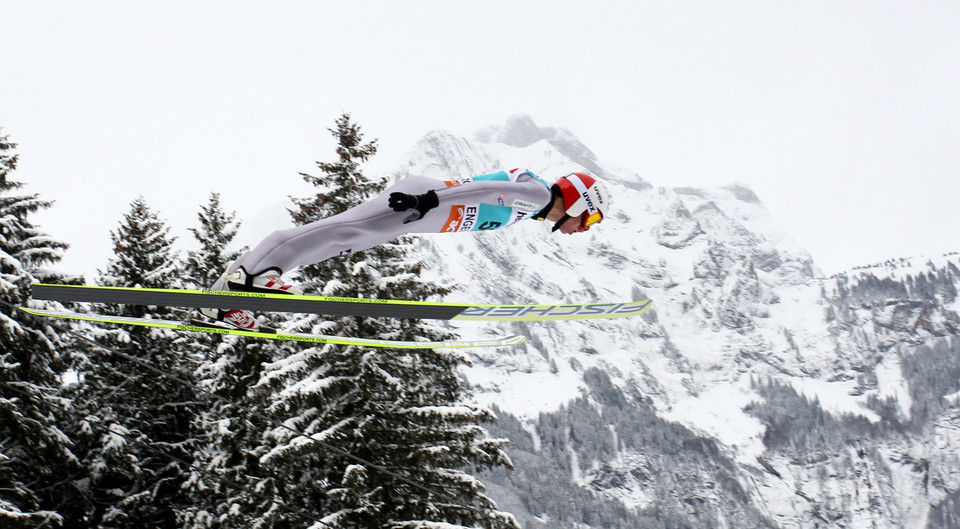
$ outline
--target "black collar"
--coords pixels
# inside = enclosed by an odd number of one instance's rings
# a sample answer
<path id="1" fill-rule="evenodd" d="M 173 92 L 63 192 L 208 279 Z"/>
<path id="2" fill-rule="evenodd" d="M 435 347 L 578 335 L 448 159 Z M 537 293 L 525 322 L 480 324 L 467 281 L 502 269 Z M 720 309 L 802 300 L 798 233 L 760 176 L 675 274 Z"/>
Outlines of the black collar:
<path id="1" fill-rule="evenodd" d="M 544 221 L 552 209 L 558 197 L 559 193 L 558 194 L 559 188 L 555 189 L 557 186 L 555 185 L 551 187 L 551 195 L 550 202 L 539 212 L 532 218 L 539 221 Z"/>

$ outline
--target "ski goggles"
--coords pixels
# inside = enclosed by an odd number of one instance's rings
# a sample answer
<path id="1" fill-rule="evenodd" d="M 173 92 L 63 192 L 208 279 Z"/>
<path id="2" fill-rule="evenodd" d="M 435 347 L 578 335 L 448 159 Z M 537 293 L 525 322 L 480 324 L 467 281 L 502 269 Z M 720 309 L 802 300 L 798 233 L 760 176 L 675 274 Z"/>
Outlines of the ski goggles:
<path id="1" fill-rule="evenodd" d="M 593 213 L 585 212 L 581 215 L 581 226 L 585 229 L 590 227 L 595 224 L 599 223 L 603 218 L 602 212 L 597 211 Z"/>

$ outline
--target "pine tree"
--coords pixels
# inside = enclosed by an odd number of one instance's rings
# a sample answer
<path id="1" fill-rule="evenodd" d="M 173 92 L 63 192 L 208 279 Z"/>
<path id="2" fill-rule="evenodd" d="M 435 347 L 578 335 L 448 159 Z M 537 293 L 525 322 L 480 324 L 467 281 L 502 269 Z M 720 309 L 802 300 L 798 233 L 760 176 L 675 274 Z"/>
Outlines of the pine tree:
<path id="1" fill-rule="evenodd" d="M 196 371 L 200 387 L 222 398 L 212 400 L 206 409 L 196 417 L 198 431 L 202 432 L 202 442 L 195 447 L 194 464 L 190 478 L 185 487 L 191 499 L 190 504 L 180 512 L 183 529 L 204 529 L 210 527 L 255 527 L 261 512 L 275 510 L 273 476 L 262 474 L 256 454 L 267 424 L 260 411 L 265 405 L 264 393 L 249 390 L 257 381 L 263 364 L 278 356 L 276 342 L 235 336 L 199 335 L 197 339 L 197 355 L 205 358 Z M 188 251 L 183 277 L 187 285 L 204 288 L 209 287 L 223 270 L 245 250 L 229 251 L 239 227 L 235 212 L 227 213 L 223 210 L 219 194 L 213 193 L 198 215 L 200 227 L 190 229 L 201 249 Z"/>
<path id="2" fill-rule="evenodd" d="M 198 214 L 200 228 L 188 228 L 200 245 L 199 250 L 188 251 L 184 270 L 188 285 L 201 288 L 207 288 L 217 279 L 227 265 L 246 251 L 246 247 L 236 250 L 229 250 L 230 246 L 237 234 L 241 224 L 236 218 L 236 212 L 227 213 L 223 211 L 219 193 L 212 192 L 207 205 L 203 206 Z"/>
<path id="3" fill-rule="evenodd" d="M 130 212 L 124 215 L 124 220 L 115 232 L 111 232 L 111 240 L 114 245 L 114 257 L 109 260 L 106 270 L 100 272 L 100 284 L 104 286 L 115 286 L 157 288 L 171 288 L 179 285 L 181 274 L 179 263 L 173 245 L 175 238 L 170 236 L 170 229 L 149 206 L 143 197 L 139 197 L 131 203 Z M 133 310 L 128 307 L 119 307 L 120 313 L 133 316 L 147 312 L 145 308 Z M 166 314 L 168 309 L 161 308 L 155 313 Z"/>
<path id="4" fill-rule="evenodd" d="M 186 502 L 181 486 L 187 478 L 195 441 L 192 427 L 200 405 L 192 387 L 159 374 L 170 373 L 187 382 L 191 382 L 196 362 L 184 344 L 193 338 L 169 330 L 127 326 L 108 329 L 91 325 L 86 332 L 100 345 L 85 365 L 79 366 L 84 382 L 76 388 L 74 398 L 84 418 L 78 430 L 78 441 L 83 443 L 83 460 L 89 472 L 86 493 L 93 499 L 94 509 L 85 516 L 86 523 L 98 527 L 178 527 L 177 514 Z M 117 230 L 111 233 L 115 255 L 100 274 L 99 284 L 107 286 L 166 288 L 179 286 L 180 269 L 168 228 L 141 197 L 135 200 Z M 98 311 L 136 317 L 175 318 L 172 309 L 160 307 L 107 305 Z"/>
<path id="5" fill-rule="evenodd" d="M 66 364 L 59 351 L 62 341 L 44 323 L 19 311 L 17 307 L 28 303 L 29 285 L 39 277 L 48 281 L 56 275 L 41 268 L 58 262 L 67 245 L 44 234 L 29 221 L 30 214 L 52 207 L 51 203 L 40 200 L 38 195 L 15 195 L 24 184 L 9 179 L 17 164 L 16 144 L 10 142 L 8 136 L 0 136 L 0 525 L 4 528 L 49 526 L 60 525 L 62 517 L 57 511 L 66 503 L 63 496 L 70 489 L 69 478 L 81 469 L 71 441 L 60 428 L 68 412 L 66 405 L 59 397 L 60 376 Z"/>
<path id="6" fill-rule="evenodd" d="M 512 516 L 497 511 L 478 481 L 462 470 L 469 464 L 479 468 L 510 465 L 501 440 L 486 439 L 480 423 L 494 419 L 491 411 L 462 403 L 465 397 L 455 369 L 466 361 L 464 356 L 445 351 L 371 350 L 362 348 L 328 345 L 321 347 L 299 347 L 290 356 L 269 366 L 261 384 L 277 391 L 270 411 L 287 425 L 269 433 L 274 444 L 261 460 L 285 476 L 284 500 L 311 506 L 326 527 L 419 527 L 431 522 L 488 527 L 516 527 Z M 306 288 L 332 295 L 422 300 L 449 292 L 449 288 L 420 279 L 420 262 L 409 254 L 414 238 L 404 237 L 391 243 L 300 269 L 300 278 Z M 373 197 L 386 187 L 386 180 L 370 181 L 358 167 L 376 152 L 376 142 L 364 143 L 359 127 L 345 113 L 331 131 L 338 142 L 336 163 L 317 163 L 324 177 L 302 176 L 318 188 L 316 196 L 295 201 L 294 222 L 301 224 L 336 214 Z M 326 320 L 309 315 L 294 322 L 299 330 L 398 339 L 439 339 L 453 337 L 445 331 L 418 321 L 348 317 Z"/>

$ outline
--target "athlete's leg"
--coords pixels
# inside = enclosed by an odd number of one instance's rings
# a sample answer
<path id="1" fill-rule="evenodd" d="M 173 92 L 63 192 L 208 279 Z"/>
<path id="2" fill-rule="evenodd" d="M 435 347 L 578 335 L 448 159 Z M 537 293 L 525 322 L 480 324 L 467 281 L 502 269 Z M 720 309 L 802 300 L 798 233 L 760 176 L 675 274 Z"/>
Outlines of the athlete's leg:
<path id="1" fill-rule="evenodd" d="M 228 267 L 228 273 L 238 270 L 241 266 L 252 276 L 273 268 L 287 273 L 297 267 L 320 262 L 345 253 L 361 251 L 394 239 L 406 233 L 441 231 L 444 219 L 439 216 L 429 216 L 406 225 L 402 222 L 409 214 L 405 212 L 395 212 L 389 207 L 387 197 L 393 192 L 420 194 L 445 187 L 443 182 L 423 177 L 415 176 L 406 178 L 388 189 L 378 197 L 339 214 L 304 225 L 274 232 Z M 224 286 L 222 280 L 218 280 L 212 288 L 221 290 Z"/>

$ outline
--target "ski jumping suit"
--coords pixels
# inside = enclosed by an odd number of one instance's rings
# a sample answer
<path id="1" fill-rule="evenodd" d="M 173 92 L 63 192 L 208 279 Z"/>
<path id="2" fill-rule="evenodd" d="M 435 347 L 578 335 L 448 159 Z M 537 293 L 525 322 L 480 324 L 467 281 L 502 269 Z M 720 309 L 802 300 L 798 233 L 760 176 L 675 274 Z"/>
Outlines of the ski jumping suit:
<path id="1" fill-rule="evenodd" d="M 551 203 L 551 185 L 525 169 L 514 169 L 455 181 L 441 181 L 419 176 L 408 177 L 387 189 L 378 197 L 339 214 L 297 227 L 274 232 L 253 249 L 231 264 L 227 272 L 232 273 L 242 266 L 250 275 L 257 275 L 272 267 L 286 273 L 300 266 L 318 263 L 335 256 L 364 250 L 409 233 L 442 233 L 497 229 L 534 216 Z M 420 195 L 434 190 L 440 203 L 418 220 L 406 222 L 411 211 L 397 212 L 387 205 L 389 194 L 397 192 L 413 195 Z M 225 289 L 222 278 L 213 285 L 213 289 Z"/>

